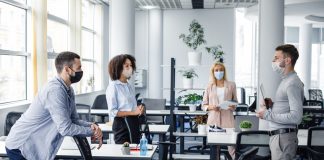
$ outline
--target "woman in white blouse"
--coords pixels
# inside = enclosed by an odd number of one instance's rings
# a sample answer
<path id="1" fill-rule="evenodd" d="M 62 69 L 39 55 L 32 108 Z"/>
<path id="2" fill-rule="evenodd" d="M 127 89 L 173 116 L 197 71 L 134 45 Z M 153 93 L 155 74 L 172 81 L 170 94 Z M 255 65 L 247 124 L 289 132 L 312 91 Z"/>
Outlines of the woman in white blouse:
<path id="1" fill-rule="evenodd" d="M 106 92 L 106 96 L 108 107 L 109 114 L 110 118 L 114 118 L 113 125 L 112 129 L 113 129 L 115 144 L 121 144 L 125 142 L 138 143 L 140 138 L 139 128 L 133 127 L 139 124 L 138 120 L 138 116 L 142 115 L 144 110 L 142 105 L 137 106 L 135 95 L 134 87 L 129 84 L 128 81 L 133 74 L 136 69 L 135 60 L 133 56 L 127 54 L 123 54 L 114 57 L 109 63 L 108 69 L 111 80 L 112 80 L 107 88 Z M 127 118 L 131 118 L 131 120 L 127 120 Z M 128 133 L 131 131 L 133 133 Z"/>

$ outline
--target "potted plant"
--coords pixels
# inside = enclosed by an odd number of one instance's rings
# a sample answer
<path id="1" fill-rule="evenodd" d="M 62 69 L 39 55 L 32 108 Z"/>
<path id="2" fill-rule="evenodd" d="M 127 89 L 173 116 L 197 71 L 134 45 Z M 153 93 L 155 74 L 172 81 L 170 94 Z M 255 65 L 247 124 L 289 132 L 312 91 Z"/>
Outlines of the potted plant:
<path id="1" fill-rule="evenodd" d="M 189 89 L 193 88 L 193 79 L 194 77 L 198 77 L 198 75 L 196 74 L 194 69 L 192 68 L 185 70 L 180 70 L 178 71 L 182 74 L 183 78 L 183 88 Z"/>
<path id="2" fill-rule="evenodd" d="M 200 65 L 201 61 L 201 52 L 197 51 L 197 48 L 201 45 L 206 43 L 206 41 L 204 38 L 204 31 L 203 27 L 199 24 L 197 20 L 194 19 L 189 26 L 189 33 L 188 35 L 182 34 L 179 35 L 179 39 L 183 39 L 181 40 L 193 51 L 188 52 L 188 61 L 189 65 Z"/>
<path id="3" fill-rule="evenodd" d="M 247 131 L 251 130 L 252 127 L 252 123 L 250 121 L 246 120 L 245 120 L 240 123 L 240 127 L 241 131 Z"/>
<path id="4" fill-rule="evenodd" d="M 189 109 L 192 113 L 192 111 L 196 111 L 196 107 L 201 103 L 203 98 L 202 95 L 198 95 L 197 93 L 189 93 L 191 94 L 182 95 L 184 96 L 179 96 L 177 99 L 177 103 L 181 103 L 181 102 L 185 104 L 186 105 L 188 104 L 189 105 Z"/>
<path id="5" fill-rule="evenodd" d="M 311 113 L 305 113 L 302 118 L 302 121 L 298 127 L 298 128 L 303 129 L 308 129 L 309 127 L 310 122 L 313 120 L 313 118 L 312 120 L 313 114 Z"/>
<path id="6" fill-rule="evenodd" d="M 215 62 L 219 62 L 223 63 L 224 59 L 223 55 L 225 54 L 223 50 L 222 51 L 222 46 L 220 45 L 216 45 L 218 46 L 206 47 L 205 46 L 206 51 L 213 56 L 213 57 L 215 61 Z"/>
<path id="7" fill-rule="evenodd" d="M 194 120 L 195 122 L 195 124 L 198 128 L 198 134 L 203 135 L 207 134 L 207 124 L 206 126 L 208 116 L 206 115 L 199 115 L 197 116 L 196 116 Z"/>
<path id="8" fill-rule="evenodd" d="M 129 142 L 124 142 L 122 148 L 121 148 L 123 156 L 124 155 L 130 155 L 130 151 Z"/>
<path id="9" fill-rule="evenodd" d="M 87 84 L 90 89 L 89 91 L 91 92 L 94 91 L 94 76 L 90 76 L 88 80 L 87 78 Z M 88 90 L 87 89 L 87 91 L 88 91 Z"/>

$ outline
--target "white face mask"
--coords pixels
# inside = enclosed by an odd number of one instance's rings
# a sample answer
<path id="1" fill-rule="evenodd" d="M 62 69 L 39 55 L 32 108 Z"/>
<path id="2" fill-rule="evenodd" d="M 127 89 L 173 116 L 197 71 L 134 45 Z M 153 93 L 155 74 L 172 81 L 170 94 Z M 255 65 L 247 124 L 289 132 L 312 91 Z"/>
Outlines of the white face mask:
<path id="1" fill-rule="evenodd" d="M 224 71 L 217 71 L 213 73 L 215 74 L 214 75 L 217 80 L 222 80 L 224 76 Z"/>
<path id="2" fill-rule="evenodd" d="M 280 64 L 284 61 L 280 62 L 272 62 L 272 66 L 273 70 L 274 71 L 280 74 L 281 75 L 285 74 L 284 73 L 285 67 L 281 67 Z"/>
<path id="3" fill-rule="evenodd" d="M 128 80 L 132 75 L 133 73 L 133 69 L 131 68 L 129 69 L 124 69 L 122 73 Z"/>

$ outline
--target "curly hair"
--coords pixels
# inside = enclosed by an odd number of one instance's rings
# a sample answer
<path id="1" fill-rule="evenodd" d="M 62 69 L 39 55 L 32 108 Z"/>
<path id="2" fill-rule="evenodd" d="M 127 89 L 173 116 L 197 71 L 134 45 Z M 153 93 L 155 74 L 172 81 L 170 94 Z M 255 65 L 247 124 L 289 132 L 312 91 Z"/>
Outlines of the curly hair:
<path id="1" fill-rule="evenodd" d="M 129 59 L 131 62 L 133 70 L 133 73 L 136 69 L 136 65 L 135 62 L 136 62 L 135 58 L 131 55 L 127 54 L 120 54 L 122 55 L 118 55 L 111 59 L 108 66 L 108 70 L 111 80 L 117 80 L 119 79 L 121 75 L 123 70 L 123 66 L 127 59 Z"/>

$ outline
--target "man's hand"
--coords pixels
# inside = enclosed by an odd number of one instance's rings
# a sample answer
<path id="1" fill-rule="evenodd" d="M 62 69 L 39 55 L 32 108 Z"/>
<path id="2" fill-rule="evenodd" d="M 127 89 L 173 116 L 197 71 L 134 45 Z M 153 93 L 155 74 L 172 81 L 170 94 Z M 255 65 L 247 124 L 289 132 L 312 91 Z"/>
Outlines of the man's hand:
<path id="1" fill-rule="evenodd" d="M 91 128 L 93 132 L 93 136 L 91 137 L 95 140 L 98 140 L 99 144 L 100 145 L 96 148 L 99 149 L 100 149 L 102 145 L 103 141 L 103 135 L 101 129 L 95 124 L 91 124 Z"/>
<path id="2" fill-rule="evenodd" d="M 256 117 L 258 117 L 262 119 L 264 119 L 265 113 L 267 111 L 265 107 L 260 107 L 259 111 L 256 111 Z"/>

